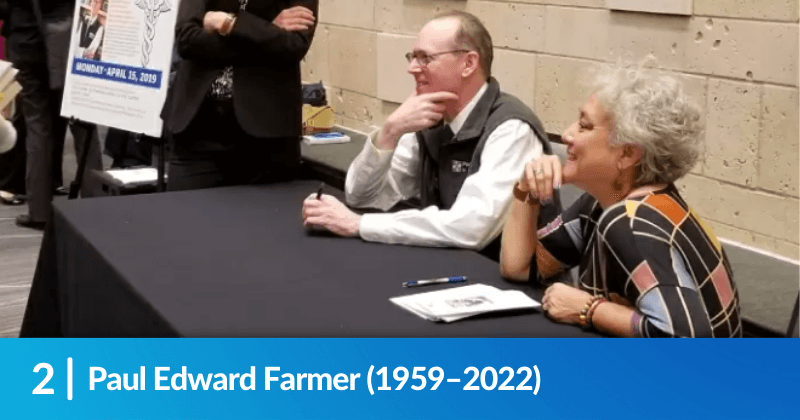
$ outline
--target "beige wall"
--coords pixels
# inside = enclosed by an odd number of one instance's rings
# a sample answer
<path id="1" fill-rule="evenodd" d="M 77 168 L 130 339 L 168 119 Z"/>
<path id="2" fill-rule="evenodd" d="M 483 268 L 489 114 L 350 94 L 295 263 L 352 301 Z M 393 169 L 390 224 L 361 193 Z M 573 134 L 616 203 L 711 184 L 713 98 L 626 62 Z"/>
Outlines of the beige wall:
<path id="1" fill-rule="evenodd" d="M 720 237 L 796 260 L 800 257 L 798 222 L 798 2 L 794 0 L 693 0 L 691 17 L 607 10 L 605 0 L 524 0 L 514 1 L 460 0 L 321 0 L 318 32 L 303 67 L 304 81 L 323 81 L 328 87 L 330 100 L 341 124 L 365 131 L 380 124 L 413 89 L 411 77 L 406 74 L 403 53 L 410 50 L 416 32 L 436 12 L 462 8 L 479 16 L 494 37 L 496 61 L 493 70 L 503 89 L 518 96 L 539 115 L 549 132 L 560 133 L 576 116 L 576 108 L 588 93 L 579 83 L 583 71 L 596 61 L 613 61 L 620 57 L 636 60 L 652 52 L 662 66 L 682 78 L 697 101 L 704 106 L 707 129 L 705 137 L 705 159 L 679 183 L 688 201 L 709 221 Z"/>

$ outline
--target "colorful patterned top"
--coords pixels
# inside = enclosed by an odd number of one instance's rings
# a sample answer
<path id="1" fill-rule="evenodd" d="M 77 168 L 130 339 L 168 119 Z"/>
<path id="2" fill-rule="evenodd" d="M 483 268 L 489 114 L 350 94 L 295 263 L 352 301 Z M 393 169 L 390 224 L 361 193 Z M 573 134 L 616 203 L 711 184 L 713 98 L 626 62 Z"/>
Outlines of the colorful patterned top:
<path id="1" fill-rule="evenodd" d="M 742 332 L 739 310 L 738 293 L 732 278 L 732 272 L 723 248 L 710 227 L 686 204 L 673 184 L 639 197 L 630 197 L 604 210 L 594 198 L 586 193 L 559 217 L 538 232 L 544 258 L 553 257 L 565 269 L 579 265 L 579 287 L 594 295 L 601 295 L 616 301 L 622 298 L 638 310 L 632 321 L 635 335 L 646 337 L 740 337 Z"/>

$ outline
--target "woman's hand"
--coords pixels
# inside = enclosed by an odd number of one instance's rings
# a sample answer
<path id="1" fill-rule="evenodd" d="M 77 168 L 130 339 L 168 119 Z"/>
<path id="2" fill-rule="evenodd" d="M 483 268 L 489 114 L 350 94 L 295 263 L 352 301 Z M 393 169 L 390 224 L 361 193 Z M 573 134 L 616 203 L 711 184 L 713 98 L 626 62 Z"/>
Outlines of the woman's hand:
<path id="1" fill-rule="evenodd" d="M 203 23 L 203 27 L 206 33 L 219 33 L 223 26 L 226 20 L 230 18 L 230 16 L 228 13 L 217 11 L 208 11 L 204 16 Z"/>
<path id="2" fill-rule="evenodd" d="M 592 295 L 586 292 L 571 286 L 561 283 L 555 283 L 546 289 L 542 301 L 542 307 L 548 317 L 557 322 L 569 324 L 579 324 L 579 316 L 584 306 L 592 300 Z"/>
<path id="3" fill-rule="evenodd" d="M 525 192 L 529 192 L 533 198 L 538 199 L 541 203 L 546 204 L 552 200 L 554 189 L 558 189 L 562 184 L 562 168 L 561 163 L 558 157 L 554 155 L 543 155 L 539 158 L 528 162 L 519 181 L 519 189 Z"/>

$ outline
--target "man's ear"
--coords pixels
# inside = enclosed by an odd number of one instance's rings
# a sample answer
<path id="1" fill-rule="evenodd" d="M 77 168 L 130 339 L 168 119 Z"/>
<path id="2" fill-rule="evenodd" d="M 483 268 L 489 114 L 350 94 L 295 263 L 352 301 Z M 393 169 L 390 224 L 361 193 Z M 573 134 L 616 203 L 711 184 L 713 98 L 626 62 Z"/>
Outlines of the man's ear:
<path id="1" fill-rule="evenodd" d="M 643 151 L 642 147 L 637 145 L 631 144 L 626 144 L 622 146 L 622 152 L 621 157 L 618 164 L 620 170 L 628 169 L 628 168 L 636 166 L 640 163 L 643 156 Z"/>
<path id="2" fill-rule="evenodd" d="M 464 55 L 464 66 L 462 70 L 462 77 L 468 77 L 478 71 L 480 59 L 478 53 L 474 51 L 470 51 Z"/>

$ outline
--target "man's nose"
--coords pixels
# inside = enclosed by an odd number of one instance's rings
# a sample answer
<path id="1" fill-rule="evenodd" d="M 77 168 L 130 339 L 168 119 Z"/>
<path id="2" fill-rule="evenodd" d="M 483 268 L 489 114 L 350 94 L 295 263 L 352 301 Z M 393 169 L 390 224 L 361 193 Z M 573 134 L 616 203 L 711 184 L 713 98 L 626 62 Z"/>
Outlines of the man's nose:
<path id="1" fill-rule="evenodd" d="M 422 68 L 418 63 L 417 59 L 413 57 L 409 63 L 407 68 L 407 72 L 410 74 L 416 74 L 420 72 L 421 72 Z"/>

